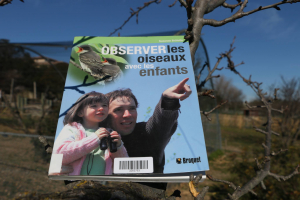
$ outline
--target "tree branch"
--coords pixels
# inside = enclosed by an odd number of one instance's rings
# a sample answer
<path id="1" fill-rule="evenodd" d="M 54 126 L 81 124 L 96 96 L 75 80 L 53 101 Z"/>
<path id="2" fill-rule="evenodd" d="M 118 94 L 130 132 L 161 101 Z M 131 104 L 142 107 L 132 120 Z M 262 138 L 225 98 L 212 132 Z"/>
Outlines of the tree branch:
<path id="1" fill-rule="evenodd" d="M 287 105 L 286 108 L 283 108 L 283 105 L 280 110 L 278 109 L 276 109 L 272 108 L 272 111 L 279 112 L 279 113 L 283 113 L 288 107 Z"/>
<path id="2" fill-rule="evenodd" d="M 271 156 L 275 156 L 283 152 L 288 151 L 288 149 L 283 149 L 285 150 L 281 149 L 277 152 L 272 151 L 271 153 Z"/>
<path id="3" fill-rule="evenodd" d="M 208 96 L 213 99 L 215 99 L 215 96 L 211 94 L 213 91 L 214 90 L 207 90 L 203 92 L 198 92 L 198 94 L 197 92 L 198 96 Z"/>
<path id="4" fill-rule="evenodd" d="M 177 2 L 179 0 L 175 0 L 173 4 L 169 5 L 169 7 L 173 7 Z"/>
<path id="5" fill-rule="evenodd" d="M 211 121 L 211 118 L 209 118 L 209 114 L 211 113 L 216 109 L 227 103 L 228 101 L 227 100 L 225 101 L 220 104 L 219 104 L 208 112 L 203 111 L 202 114 L 206 116 L 209 121 Z"/>
<path id="6" fill-rule="evenodd" d="M 4 6 L 8 4 L 11 4 L 12 0 L 0 0 L 0 6 Z M 20 0 L 20 1 L 24 3 L 24 0 Z"/>
<path id="7" fill-rule="evenodd" d="M 274 91 L 274 100 L 278 100 L 277 97 L 277 92 L 279 89 L 280 88 L 275 88 Z"/>
<path id="8" fill-rule="evenodd" d="M 221 26 L 230 22 L 236 22 L 234 21 L 245 16 L 255 13 L 259 11 L 268 9 L 273 8 L 279 10 L 281 9 L 277 6 L 282 4 L 291 3 L 289 4 L 300 2 L 300 0 L 297 0 L 283 1 L 270 5 L 262 7 L 263 6 L 260 6 L 257 8 L 253 10 L 247 12 L 243 12 L 244 8 L 245 8 L 247 3 L 248 3 L 248 0 L 244 0 L 244 1 L 241 5 L 241 7 L 236 13 L 231 16 L 220 21 L 219 21 L 212 19 L 203 19 L 204 25 L 216 26 L 215 27 Z"/>
<path id="9" fill-rule="evenodd" d="M 229 184 L 227 185 L 235 190 L 239 189 L 239 187 L 235 186 L 236 185 L 231 182 L 223 180 L 213 178 L 211 175 L 207 174 L 205 175 L 212 181 L 217 182 L 221 182 L 227 184 Z"/>
<path id="10" fill-rule="evenodd" d="M 116 29 L 108 35 L 111 36 L 119 30 L 121 30 L 130 20 L 133 16 L 136 16 L 136 23 L 138 23 L 138 16 L 139 12 L 145 8 L 153 3 L 159 4 L 159 2 L 160 4 L 162 0 L 153 0 L 148 2 L 147 3 L 146 1 L 142 7 L 138 7 L 136 11 L 134 11 L 131 7 L 130 10 L 131 10 L 130 14 L 131 14 L 128 18 L 120 27 Z"/>
<path id="11" fill-rule="evenodd" d="M 250 106 L 247 101 L 245 101 L 245 105 L 250 109 L 257 108 L 264 108 L 267 106 L 260 106 L 262 105 L 254 106 Z"/>
<path id="12" fill-rule="evenodd" d="M 230 8 L 232 13 L 233 11 L 236 7 L 237 7 L 243 3 L 241 2 L 237 3 L 239 4 L 232 5 L 228 4 L 225 2 L 221 5 L 226 8 Z"/>
<path id="13" fill-rule="evenodd" d="M 290 175 L 284 176 L 279 175 L 269 172 L 269 175 L 273 177 L 279 181 L 280 182 L 281 180 L 285 181 L 289 179 L 295 175 L 299 174 L 298 168 L 299 170 L 300 165 L 299 164 L 296 168 Z"/>

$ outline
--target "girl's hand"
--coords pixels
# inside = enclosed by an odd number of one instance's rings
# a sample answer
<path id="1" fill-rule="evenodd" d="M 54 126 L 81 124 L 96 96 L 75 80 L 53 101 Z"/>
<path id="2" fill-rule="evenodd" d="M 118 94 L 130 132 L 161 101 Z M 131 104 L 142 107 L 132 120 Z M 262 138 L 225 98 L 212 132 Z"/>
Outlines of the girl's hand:
<path id="1" fill-rule="evenodd" d="M 116 131 L 113 131 L 110 133 L 111 139 L 114 141 L 112 142 L 116 142 L 117 143 L 117 147 L 120 147 L 122 143 L 121 138 L 121 137 Z"/>
<path id="2" fill-rule="evenodd" d="M 97 135 L 100 140 L 105 137 L 108 137 L 109 135 L 109 131 L 106 130 L 106 128 L 100 128 L 94 133 Z"/>

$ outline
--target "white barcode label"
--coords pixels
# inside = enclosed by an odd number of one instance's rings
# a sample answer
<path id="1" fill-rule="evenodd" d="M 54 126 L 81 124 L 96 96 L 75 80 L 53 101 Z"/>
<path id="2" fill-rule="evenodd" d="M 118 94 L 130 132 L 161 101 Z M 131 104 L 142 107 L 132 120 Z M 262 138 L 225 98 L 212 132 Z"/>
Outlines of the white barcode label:
<path id="1" fill-rule="evenodd" d="M 114 161 L 114 173 L 116 174 L 135 173 L 153 173 L 153 158 L 151 157 L 127 157 L 125 158 L 115 158 Z"/>

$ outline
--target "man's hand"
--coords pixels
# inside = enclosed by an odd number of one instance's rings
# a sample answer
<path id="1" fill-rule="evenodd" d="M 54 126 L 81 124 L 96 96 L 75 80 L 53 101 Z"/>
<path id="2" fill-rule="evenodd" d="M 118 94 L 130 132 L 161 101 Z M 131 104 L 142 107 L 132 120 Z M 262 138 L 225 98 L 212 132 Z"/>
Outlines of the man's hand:
<path id="1" fill-rule="evenodd" d="M 186 78 L 184 79 L 176 85 L 169 88 L 163 92 L 163 97 L 166 97 L 172 99 L 180 99 L 182 101 L 187 98 L 189 97 L 192 92 L 189 85 L 186 84 L 186 83 L 189 79 L 190 78 Z"/>

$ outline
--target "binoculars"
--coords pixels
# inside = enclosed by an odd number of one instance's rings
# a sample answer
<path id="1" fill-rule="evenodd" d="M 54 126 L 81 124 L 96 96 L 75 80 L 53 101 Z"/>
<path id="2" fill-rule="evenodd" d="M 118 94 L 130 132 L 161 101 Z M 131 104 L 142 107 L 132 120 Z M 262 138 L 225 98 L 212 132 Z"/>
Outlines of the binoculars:
<path id="1" fill-rule="evenodd" d="M 112 139 L 109 135 L 108 137 L 105 137 L 101 139 L 100 144 L 100 148 L 101 150 L 105 150 L 108 148 L 108 144 L 109 142 L 110 152 L 113 153 L 117 151 L 117 143 L 115 142 L 113 142 L 113 137 Z M 113 130 L 109 128 L 105 128 L 111 133 Z"/>

